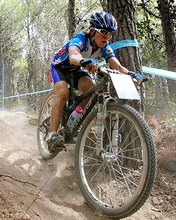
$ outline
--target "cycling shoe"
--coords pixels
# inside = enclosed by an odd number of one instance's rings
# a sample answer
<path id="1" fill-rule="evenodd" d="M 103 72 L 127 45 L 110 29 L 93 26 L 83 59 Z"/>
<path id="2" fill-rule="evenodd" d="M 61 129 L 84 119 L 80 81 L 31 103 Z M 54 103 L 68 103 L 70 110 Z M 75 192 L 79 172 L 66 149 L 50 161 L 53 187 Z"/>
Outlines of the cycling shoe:
<path id="1" fill-rule="evenodd" d="M 65 144 L 65 140 L 63 136 L 61 135 L 54 135 L 47 141 L 48 147 L 48 151 L 49 149 L 50 153 L 55 152 L 57 149 L 57 151 L 61 151 L 61 150 L 65 149 L 64 142 Z"/>

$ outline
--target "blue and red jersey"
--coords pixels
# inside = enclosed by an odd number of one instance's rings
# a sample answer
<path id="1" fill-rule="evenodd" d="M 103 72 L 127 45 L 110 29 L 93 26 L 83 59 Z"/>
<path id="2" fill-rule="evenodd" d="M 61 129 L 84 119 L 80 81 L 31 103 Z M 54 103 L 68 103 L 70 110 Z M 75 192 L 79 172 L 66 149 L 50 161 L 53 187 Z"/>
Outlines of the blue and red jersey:
<path id="1" fill-rule="evenodd" d="M 76 35 L 62 47 L 62 48 L 55 56 L 52 63 L 52 67 L 54 64 L 54 66 L 58 64 L 65 65 L 67 66 L 70 65 L 69 60 L 69 54 L 68 50 L 70 46 L 75 46 L 79 48 L 83 58 L 89 58 L 98 59 L 102 57 L 107 61 L 109 58 L 114 57 L 115 57 L 115 55 L 112 49 L 109 44 L 109 43 L 106 44 L 104 48 L 100 48 L 97 50 L 92 54 L 92 46 L 90 40 L 90 39 L 86 33 L 81 32 Z"/>

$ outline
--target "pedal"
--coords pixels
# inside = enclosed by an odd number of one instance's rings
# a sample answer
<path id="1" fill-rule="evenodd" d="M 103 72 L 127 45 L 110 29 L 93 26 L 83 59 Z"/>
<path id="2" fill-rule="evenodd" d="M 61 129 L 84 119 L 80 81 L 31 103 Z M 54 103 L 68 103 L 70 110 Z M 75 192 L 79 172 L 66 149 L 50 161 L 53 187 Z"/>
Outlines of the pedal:
<path id="1" fill-rule="evenodd" d="M 67 148 L 65 144 L 63 147 L 64 152 L 65 151 L 67 151 Z"/>
<path id="2" fill-rule="evenodd" d="M 57 147 L 56 145 L 55 150 L 55 151 L 59 151 L 57 152 L 63 151 L 61 150 L 67 151 L 66 145 L 61 146 Z"/>
<path id="3" fill-rule="evenodd" d="M 66 145 L 62 145 L 64 146 L 54 146 L 50 149 L 49 150 L 50 153 L 55 153 L 57 151 L 58 152 L 63 151 L 61 150 L 67 151 Z"/>

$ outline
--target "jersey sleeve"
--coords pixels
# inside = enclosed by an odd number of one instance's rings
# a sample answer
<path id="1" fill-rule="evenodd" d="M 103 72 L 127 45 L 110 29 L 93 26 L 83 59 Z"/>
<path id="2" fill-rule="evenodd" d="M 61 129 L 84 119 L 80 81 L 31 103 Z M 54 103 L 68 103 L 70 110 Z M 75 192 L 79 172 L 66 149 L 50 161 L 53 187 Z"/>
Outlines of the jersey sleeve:
<path id="1" fill-rule="evenodd" d="M 102 50 L 102 57 L 107 61 L 109 58 L 114 57 L 115 57 L 114 51 L 113 50 L 110 45 L 106 45 Z"/>
<path id="2" fill-rule="evenodd" d="M 83 52 L 83 50 L 85 46 L 85 34 L 81 32 L 82 33 L 80 33 L 76 35 L 71 39 L 69 43 L 69 48 L 71 46 L 75 46 L 79 48 L 81 52 L 82 50 Z"/>

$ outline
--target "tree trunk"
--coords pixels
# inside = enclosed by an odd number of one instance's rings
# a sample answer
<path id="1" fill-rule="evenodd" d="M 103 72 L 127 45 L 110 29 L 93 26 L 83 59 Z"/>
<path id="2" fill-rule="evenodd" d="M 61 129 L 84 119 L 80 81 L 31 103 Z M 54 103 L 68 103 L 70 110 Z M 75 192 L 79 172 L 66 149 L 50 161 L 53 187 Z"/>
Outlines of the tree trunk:
<path id="1" fill-rule="evenodd" d="M 76 24 L 75 25 L 76 21 L 74 12 L 75 4 L 75 0 L 69 0 L 68 7 L 68 31 L 69 39 L 73 37 L 71 36 L 73 36 L 75 32 L 75 28 Z"/>
<path id="2" fill-rule="evenodd" d="M 104 11 L 107 12 L 108 11 L 107 0 L 100 0 L 101 5 Z"/>
<path id="3" fill-rule="evenodd" d="M 27 1 L 28 16 L 26 20 L 26 25 L 27 37 L 28 45 L 27 62 L 27 72 L 28 74 L 26 82 L 27 89 L 26 92 L 31 93 L 29 92 L 33 92 L 34 85 L 33 84 L 33 80 L 35 77 L 34 64 L 34 50 L 32 38 L 32 31 L 33 33 L 31 22 L 31 14 L 30 3 L 31 2 Z M 33 107 L 33 103 L 35 103 L 35 97 L 31 96 L 33 95 L 27 95 L 26 98 L 27 102 L 30 107 Z"/>
<path id="4" fill-rule="evenodd" d="M 112 14 L 113 14 L 117 21 L 118 26 L 118 30 L 112 38 L 113 42 L 124 40 L 135 40 L 137 39 L 137 35 L 135 19 L 135 7 L 134 0 L 109 0 L 108 2 L 107 0 L 108 8 L 108 12 Z M 135 47 L 127 47 L 116 50 L 116 55 L 122 65 L 129 69 L 130 71 L 141 72 L 141 61 L 139 53 L 139 49 Z M 139 111 L 144 114 L 144 88 L 142 85 L 140 89 L 141 97 L 141 102 L 133 102 L 133 107 L 134 107 Z"/>
<path id="5" fill-rule="evenodd" d="M 162 26 L 165 44 L 166 51 L 167 57 L 167 65 L 169 70 L 176 70 L 176 39 L 175 35 L 173 17 L 171 11 L 171 4 L 169 0 L 158 0 L 158 7 L 161 17 Z M 176 82 L 173 80 L 168 80 L 169 96 L 171 101 L 176 101 Z"/>

